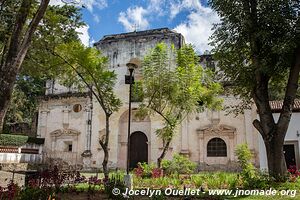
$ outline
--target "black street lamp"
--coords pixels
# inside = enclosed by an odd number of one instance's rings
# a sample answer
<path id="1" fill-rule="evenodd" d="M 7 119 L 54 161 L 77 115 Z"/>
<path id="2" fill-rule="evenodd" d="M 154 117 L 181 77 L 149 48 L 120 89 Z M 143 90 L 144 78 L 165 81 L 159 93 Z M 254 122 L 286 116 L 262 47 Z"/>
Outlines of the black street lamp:
<path id="1" fill-rule="evenodd" d="M 125 84 L 129 84 L 130 85 L 129 90 L 129 106 L 128 123 L 128 128 L 127 145 L 127 165 L 126 169 L 127 175 L 129 175 L 130 157 L 130 136 L 131 130 L 130 132 L 131 116 L 131 106 L 132 88 L 132 84 L 134 84 L 134 77 L 133 75 L 134 69 L 139 67 L 140 66 L 140 62 L 138 58 L 131 58 L 129 62 L 126 65 L 128 69 L 129 73 L 129 77 L 128 75 L 125 75 Z"/>

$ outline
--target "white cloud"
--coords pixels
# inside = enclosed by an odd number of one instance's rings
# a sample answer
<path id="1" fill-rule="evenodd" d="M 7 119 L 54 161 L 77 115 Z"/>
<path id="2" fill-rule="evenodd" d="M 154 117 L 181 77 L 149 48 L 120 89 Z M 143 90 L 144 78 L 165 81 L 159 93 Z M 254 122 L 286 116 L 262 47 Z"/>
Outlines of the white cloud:
<path id="1" fill-rule="evenodd" d="M 150 22 L 156 17 L 162 17 L 169 13 L 169 19 L 172 20 L 181 12 L 188 12 L 187 17 L 184 21 L 177 25 L 174 29 L 185 37 L 186 42 L 194 45 L 198 53 L 202 53 L 206 50 L 211 50 L 212 47 L 208 45 L 209 36 L 212 34 L 212 30 L 213 24 L 219 22 L 219 18 L 217 14 L 210 8 L 202 5 L 200 0 L 147 0 L 148 4 L 143 7 L 140 6 L 130 7 L 125 12 L 121 12 L 119 15 L 118 21 L 123 25 L 126 31 L 133 31 L 137 25 L 139 30 L 150 28 Z"/>
<path id="2" fill-rule="evenodd" d="M 79 34 L 79 38 L 84 45 L 86 46 L 90 46 L 90 37 L 88 32 L 89 26 L 87 25 L 76 29 L 76 30 Z"/>
<path id="3" fill-rule="evenodd" d="M 137 6 L 132 6 L 127 9 L 126 12 L 120 12 L 119 15 L 118 21 L 123 25 L 126 31 L 132 31 L 136 29 L 140 30 L 144 30 L 148 28 L 149 28 L 149 21 L 155 17 L 159 17 L 163 16 L 167 13 L 168 9 L 166 9 L 166 3 L 169 1 L 165 0 L 149 0 L 147 5 L 145 7 Z"/>
<path id="4" fill-rule="evenodd" d="M 83 7 L 87 9 L 93 16 L 94 21 L 97 23 L 101 22 L 100 21 L 100 19 L 98 15 L 93 12 L 94 10 L 94 8 L 103 9 L 107 7 L 108 7 L 108 5 L 107 0 L 50 0 L 50 5 L 57 5 L 61 6 L 67 3 L 68 4 L 74 5 L 79 7 Z"/>
<path id="5" fill-rule="evenodd" d="M 57 5 L 61 6 L 67 4 L 82 6 L 82 0 L 50 0 L 49 5 Z"/>
<path id="6" fill-rule="evenodd" d="M 186 0 L 176 1 L 172 0 L 174 1 L 170 1 L 170 18 L 173 19 L 178 14 L 182 11 L 186 10 L 193 11 L 202 10 L 206 8 L 202 6 L 199 0 Z"/>
<path id="7" fill-rule="evenodd" d="M 93 12 L 93 8 L 97 7 L 99 9 L 103 9 L 107 7 L 108 5 L 107 0 L 84 0 L 82 1 L 84 6 L 91 12 Z"/>
<path id="8" fill-rule="evenodd" d="M 194 45 L 198 53 L 202 53 L 206 50 L 210 50 L 213 48 L 208 45 L 209 41 L 209 38 L 212 33 L 212 28 L 214 23 L 218 23 L 219 19 L 218 15 L 210 8 L 202 6 L 198 0 L 183 0 L 181 3 L 182 6 L 180 6 L 173 10 L 174 17 L 180 12 L 186 9 L 190 11 L 186 21 L 178 25 L 173 29 L 180 33 L 185 37 L 186 42 Z M 169 11 L 172 13 L 172 10 Z"/>
<path id="9" fill-rule="evenodd" d="M 127 12 L 121 12 L 119 15 L 118 21 L 123 25 L 126 31 L 133 31 L 138 27 L 139 30 L 144 30 L 148 28 L 149 27 L 149 23 L 145 16 L 148 14 L 148 11 L 146 10 L 142 7 L 134 6 L 136 7 L 130 7 L 125 11 Z"/>
<path id="10" fill-rule="evenodd" d="M 64 3 L 60 0 L 50 0 L 49 5 L 64 5 Z"/>
<path id="11" fill-rule="evenodd" d="M 165 14 L 167 12 L 165 11 L 167 10 L 163 9 L 166 2 L 165 0 L 150 0 L 149 3 L 149 4 L 147 8 L 148 12 L 155 13 L 157 15 L 161 16 Z"/>
<path id="12" fill-rule="evenodd" d="M 97 23 L 101 22 L 100 21 L 100 17 L 98 15 L 94 14 L 93 15 L 93 20 Z"/>

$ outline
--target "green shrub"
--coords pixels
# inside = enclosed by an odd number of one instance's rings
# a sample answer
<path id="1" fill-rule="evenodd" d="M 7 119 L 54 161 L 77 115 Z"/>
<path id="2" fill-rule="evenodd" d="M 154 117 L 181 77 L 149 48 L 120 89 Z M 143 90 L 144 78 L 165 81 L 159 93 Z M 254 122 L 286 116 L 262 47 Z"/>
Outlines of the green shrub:
<path id="1" fill-rule="evenodd" d="M 152 171 L 155 167 L 155 164 L 154 163 L 148 164 L 145 162 L 141 163 L 139 163 L 139 166 L 142 168 L 143 172 L 142 178 L 143 177 L 151 177 L 152 173 Z"/>
<path id="2" fill-rule="evenodd" d="M 21 135 L 5 134 L 0 134 L 0 146 L 22 146 L 26 144 L 26 143 L 43 144 L 44 144 L 44 138 L 38 138 L 30 137 L 25 135 Z"/>
<path id="3" fill-rule="evenodd" d="M 176 154 L 175 153 L 172 160 L 162 160 L 161 165 L 161 166 L 164 170 L 164 173 L 169 175 L 174 174 L 189 174 L 194 172 L 196 168 L 197 164 L 191 161 L 186 157 L 182 155 Z"/>
<path id="4" fill-rule="evenodd" d="M 28 139 L 28 136 L 20 135 L 4 134 L 0 134 L 0 145 L 3 146 L 21 146 L 27 143 Z"/>
<path id="5" fill-rule="evenodd" d="M 111 177 L 107 180 L 105 180 L 104 184 L 104 188 L 105 192 L 111 200 L 112 199 L 116 200 L 123 199 L 124 199 L 123 195 L 121 194 L 125 192 L 126 188 L 125 184 L 122 177 L 121 176 L 117 174 L 118 175 L 111 175 Z M 113 194 L 113 190 L 116 188 L 120 190 L 120 194 L 118 195 Z"/>
<path id="6" fill-rule="evenodd" d="M 163 176 L 163 172 L 161 168 L 156 168 L 155 164 L 151 163 L 152 164 L 148 164 L 144 162 L 142 163 L 138 163 L 138 167 L 133 170 L 133 171 L 136 176 L 136 177 L 147 178 L 158 178 L 162 176 Z"/>
<path id="7" fill-rule="evenodd" d="M 267 174 L 259 172 L 254 166 L 250 160 L 254 157 L 249 149 L 247 144 L 241 144 L 239 145 L 238 145 L 235 152 L 238 158 L 238 161 L 242 169 L 241 176 L 241 177 L 243 181 L 243 186 L 246 188 L 260 188 L 264 189 L 269 187 L 270 179 L 270 178 Z"/>

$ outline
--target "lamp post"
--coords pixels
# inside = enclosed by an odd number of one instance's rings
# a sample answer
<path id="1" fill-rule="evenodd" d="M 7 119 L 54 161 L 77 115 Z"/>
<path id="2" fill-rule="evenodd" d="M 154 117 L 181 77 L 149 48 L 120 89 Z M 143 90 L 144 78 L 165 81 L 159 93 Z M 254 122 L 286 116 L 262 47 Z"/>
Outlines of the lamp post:
<path id="1" fill-rule="evenodd" d="M 133 66 L 128 66 L 129 74 L 129 103 L 128 122 L 128 126 L 127 143 L 127 164 L 126 168 L 127 176 L 129 173 L 130 157 L 130 136 L 131 130 L 130 132 L 131 118 L 131 105 L 132 89 L 132 85 L 134 82 L 133 72 L 134 70 Z"/>
<path id="2" fill-rule="evenodd" d="M 140 66 L 140 62 L 139 59 L 135 58 L 131 58 L 129 62 L 126 65 L 128 69 L 129 73 L 129 77 L 128 75 L 125 75 L 125 84 L 129 84 L 129 107 L 128 122 L 128 126 L 127 145 L 127 161 L 126 172 L 127 176 L 125 178 L 125 183 L 129 189 L 130 188 L 132 187 L 132 180 L 130 175 L 129 174 L 130 156 L 130 136 L 131 130 L 130 132 L 131 118 L 131 105 L 132 87 L 133 82 L 134 84 L 134 79 L 133 75 L 134 69 L 139 67 Z"/>

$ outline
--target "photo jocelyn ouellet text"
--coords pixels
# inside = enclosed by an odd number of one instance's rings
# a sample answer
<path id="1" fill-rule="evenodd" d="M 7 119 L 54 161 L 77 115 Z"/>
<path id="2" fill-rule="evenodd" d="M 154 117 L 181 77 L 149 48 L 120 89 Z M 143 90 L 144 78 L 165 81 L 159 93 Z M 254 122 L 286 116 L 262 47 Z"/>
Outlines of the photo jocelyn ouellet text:
<path id="1" fill-rule="evenodd" d="M 198 196 L 202 194 L 207 194 L 210 196 L 235 196 L 233 197 L 242 196 L 277 196 L 284 196 L 295 197 L 297 191 L 295 190 L 276 190 L 272 188 L 265 190 L 255 189 L 257 190 L 250 190 L 238 189 L 234 190 L 224 189 L 216 189 L 205 191 L 200 190 L 202 189 L 193 189 L 189 188 L 179 189 L 170 188 L 162 189 L 152 189 L 148 188 L 144 189 L 139 189 L 135 190 L 126 188 L 125 192 L 121 193 L 121 192 L 118 188 L 114 188 L 112 192 L 114 195 L 133 196 L 145 196 L 150 197 L 163 195 L 168 196 Z"/>

